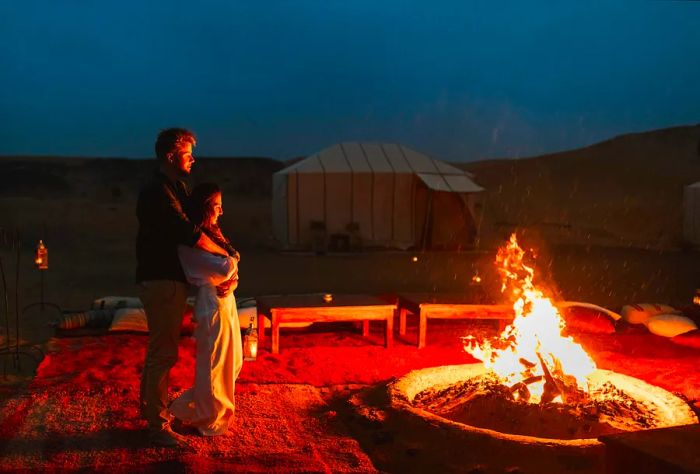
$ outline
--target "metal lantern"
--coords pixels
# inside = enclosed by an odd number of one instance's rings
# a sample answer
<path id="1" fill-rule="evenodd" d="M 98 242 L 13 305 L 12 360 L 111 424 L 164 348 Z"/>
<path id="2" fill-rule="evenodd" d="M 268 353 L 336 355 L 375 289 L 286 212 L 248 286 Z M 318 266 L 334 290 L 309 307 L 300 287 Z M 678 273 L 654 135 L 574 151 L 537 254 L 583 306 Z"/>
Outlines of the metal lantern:
<path id="1" fill-rule="evenodd" d="M 254 325 L 255 323 L 255 318 L 251 317 L 249 326 L 244 336 L 243 345 L 243 355 L 245 361 L 255 361 L 257 357 L 258 341 L 258 337 L 257 330 Z"/>
<path id="2" fill-rule="evenodd" d="M 36 248 L 35 259 L 35 263 L 36 267 L 40 270 L 48 270 L 48 250 L 44 244 L 43 240 L 39 240 Z"/>

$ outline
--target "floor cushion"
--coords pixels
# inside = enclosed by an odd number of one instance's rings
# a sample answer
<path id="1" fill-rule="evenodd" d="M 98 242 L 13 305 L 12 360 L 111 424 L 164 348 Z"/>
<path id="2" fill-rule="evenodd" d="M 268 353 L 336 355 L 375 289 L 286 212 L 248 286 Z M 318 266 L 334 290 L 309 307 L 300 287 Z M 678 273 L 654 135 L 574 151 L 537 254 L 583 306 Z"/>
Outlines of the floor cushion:
<path id="1" fill-rule="evenodd" d="M 117 310 L 116 309 L 112 323 L 109 329 L 110 332 L 135 332 L 148 333 L 148 326 L 144 309 L 140 308 L 122 308 Z"/>
<path id="2" fill-rule="evenodd" d="M 91 306 L 91 309 L 108 309 L 131 308 L 143 308 L 143 305 L 141 301 L 138 297 L 116 296 L 107 296 L 94 300 Z"/>
<path id="3" fill-rule="evenodd" d="M 90 310 L 77 312 L 63 313 L 55 323 L 55 327 L 62 330 L 68 330 L 86 327 L 89 328 L 105 328 L 109 326 L 113 318 L 114 314 L 114 310 L 106 310 Z"/>
<path id="4" fill-rule="evenodd" d="M 663 314 L 652 317 L 648 320 L 646 325 L 650 332 L 659 336 L 672 337 L 697 329 L 697 327 L 692 320 L 684 316 L 676 314 Z"/>
<path id="5" fill-rule="evenodd" d="M 141 308 L 122 308 L 115 311 L 114 317 L 111 325 L 109 329 L 110 332 L 131 332 L 148 333 L 148 327 L 145 310 Z M 193 315 L 193 311 L 192 307 L 188 305 L 183 316 L 181 331 L 181 336 L 192 336 L 196 324 Z"/>
<path id="6" fill-rule="evenodd" d="M 646 324 L 651 317 L 662 314 L 671 314 L 676 312 L 676 309 L 670 306 L 662 304 L 657 304 L 641 303 L 623 306 L 621 311 L 622 319 L 630 324 Z"/>
<path id="7" fill-rule="evenodd" d="M 564 306 L 557 304 L 560 312 L 566 323 L 566 332 L 573 333 L 579 332 L 586 333 L 611 334 L 615 332 L 615 319 L 608 313 L 613 313 L 604 308 L 593 305 L 581 303 L 571 303 Z"/>

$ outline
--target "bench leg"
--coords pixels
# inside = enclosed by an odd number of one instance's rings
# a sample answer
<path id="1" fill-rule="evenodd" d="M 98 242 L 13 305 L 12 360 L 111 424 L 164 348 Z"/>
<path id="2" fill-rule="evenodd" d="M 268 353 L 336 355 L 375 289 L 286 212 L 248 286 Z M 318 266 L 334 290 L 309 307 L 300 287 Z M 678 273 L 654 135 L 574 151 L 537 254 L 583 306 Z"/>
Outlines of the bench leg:
<path id="1" fill-rule="evenodd" d="M 425 347 L 426 341 L 427 319 L 425 313 L 421 311 L 419 315 L 419 320 L 418 343 L 418 349 Z"/>
<path id="2" fill-rule="evenodd" d="M 399 333 L 401 336 L 405 336 L 406 332 L 406 315 L 407 311 L 404 307 L 399 310 Z"/>
<path id="3" fill-rule="evenodd" d="M 367 337 L 369 334 L 369 320 L 363 320 L 362 323 L 362 335 L 363 337 Z"/>
<path id="4" fill-rule="evenodd" d="M 385 336 L 385 347 L 388 349 L 393 347 L 393 329 L 395 312 L 392 310 L 388 316 L 386 321 Z"/>
<path id="5" fill-rule="evenodd" d="M 273 312 L 272 321 L 271 335 L 272 345 L 272 354 L 279 354 L 279 325 L 280 323 L 278 317 Z"/>
<path id="6" fill-rule="evenodd" d="M 259 347 L 262 347 L 264 339 L 265 339 L 265 317 L 262 313 L 258 313 L 257 320 L 258 337 L 258 341 Z"/>

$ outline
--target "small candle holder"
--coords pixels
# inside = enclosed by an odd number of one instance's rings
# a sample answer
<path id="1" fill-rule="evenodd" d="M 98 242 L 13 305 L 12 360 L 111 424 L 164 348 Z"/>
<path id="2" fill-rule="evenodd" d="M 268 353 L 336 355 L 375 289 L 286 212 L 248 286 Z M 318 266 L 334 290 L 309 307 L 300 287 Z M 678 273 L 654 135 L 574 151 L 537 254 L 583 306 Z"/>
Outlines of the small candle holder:
<path id="1" fill-rule="evenodd" d="M 331 303 L 333 300 L 333 295 L 329 293 L 323 295 L 323 301 L 326 303 Z"/>

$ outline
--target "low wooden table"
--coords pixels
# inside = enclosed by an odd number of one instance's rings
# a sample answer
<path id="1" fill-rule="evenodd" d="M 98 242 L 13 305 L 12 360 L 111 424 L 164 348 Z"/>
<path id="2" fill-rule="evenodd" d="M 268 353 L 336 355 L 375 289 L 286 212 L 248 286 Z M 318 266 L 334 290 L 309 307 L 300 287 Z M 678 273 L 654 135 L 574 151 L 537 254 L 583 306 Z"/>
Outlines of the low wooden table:
<path id="1" fill-rule="evenodd" d="M 419 324 L 417 346 L 422 349 L 426 344 L 427 319 L 489 319 L 499 321 L 499 328 L 504 328 L 506 323 L 513 320 L 514 316 L 512 307 L 507 305 L 481 304 L 474 304 L 475 299 L 472 295 L 464 294 L 408 293 L 398 295 L 399 323 L 399 334 L 403 336 L 406 332 L 406 313 L 411 313 L 419 317 Z"/>
<path id="2" fill-rule="evenodd" d="M 683 473 L 700 473 L 700 424 L 622 433 L 599 437 L 605 446 L 605 473 L 612 473 Z"/>
<path id="3" fill-rule="evenodd" d="M 271 323 L 272 354 L 279 354 L 279 330 L 281 322 L 321 322 L 362 321 L 362 334 L 366 337 L 369 333 L 369 321 L 376 320 L 386 321 L 385 347 L 389 348 L 393 346 L 393 319 L 397 306 L 375 296 L 359 294 L 333 294 L 331 302 L 325 302 L 322 294 L 304 294 L 302 295 L 264 296 L 256 298 L 258 315 L 259 341 L 261 346 L 264 339 L 264 318 L 270 319 Z"/>

